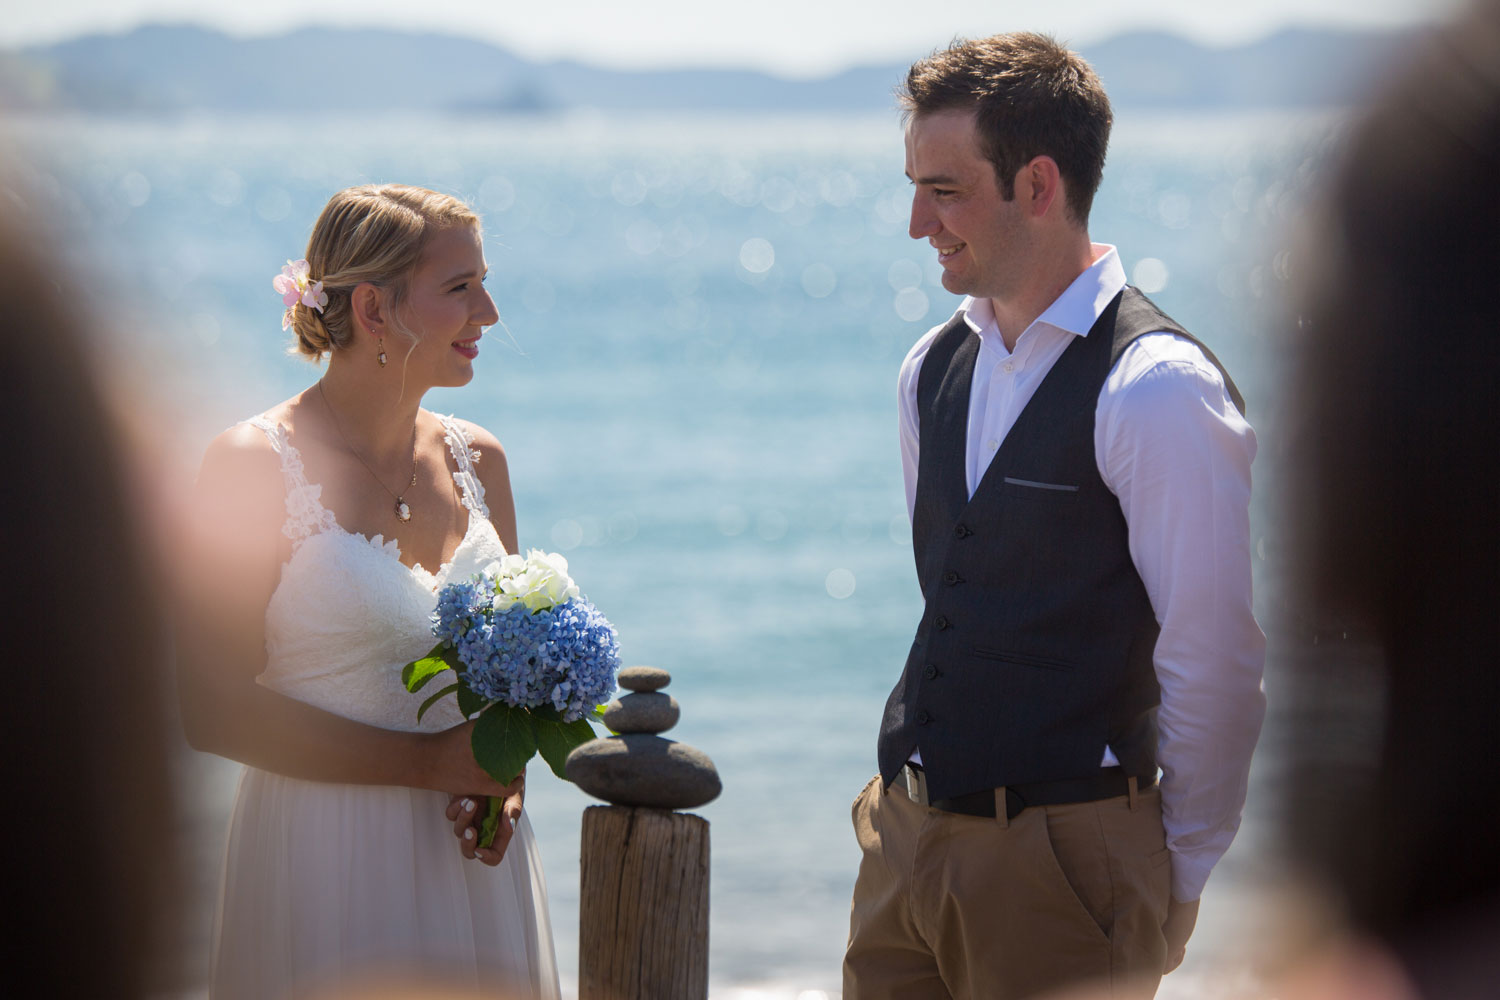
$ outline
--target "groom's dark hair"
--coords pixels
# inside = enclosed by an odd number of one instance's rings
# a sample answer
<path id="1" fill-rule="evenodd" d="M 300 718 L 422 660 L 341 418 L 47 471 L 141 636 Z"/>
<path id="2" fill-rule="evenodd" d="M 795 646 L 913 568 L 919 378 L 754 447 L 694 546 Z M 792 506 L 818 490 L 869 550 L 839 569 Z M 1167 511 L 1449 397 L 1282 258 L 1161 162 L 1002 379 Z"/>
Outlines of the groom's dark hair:
<path id="1" fill-rule="evenodd" d="M 1037 156 L 1048 155 L 1056 162 L 1065 185 L 1069 212 L 1080 225 L 1086 224 L 1095 192 L 1100 184 L 1112 121 L 1111 107 L 1100 80 L 1086 61 L 1048 36 L 1019 31 L 978 40 L 956 39 L 949 47 L 913 64 L 897 93 L 905 118 L 944 111 L 974 111 L 982 155 L 992 163 L 1003 199 L 1013 199 L 1016 172 Z"/>

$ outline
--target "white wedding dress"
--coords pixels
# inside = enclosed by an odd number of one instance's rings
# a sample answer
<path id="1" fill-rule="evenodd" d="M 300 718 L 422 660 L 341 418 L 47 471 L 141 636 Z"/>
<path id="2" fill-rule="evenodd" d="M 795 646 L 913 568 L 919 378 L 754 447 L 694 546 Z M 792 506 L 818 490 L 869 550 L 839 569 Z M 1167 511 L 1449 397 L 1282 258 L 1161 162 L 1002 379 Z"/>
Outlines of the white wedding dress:
<path id="1" fill-rule="evenodd" d="M 214 945 L 211 994 L 214 1000 L 270 1000 L 381 976 L 481 988 L 492 995 L 555 1000 L 559 990 L 542 870 L 532 831 L 524 812 L 499 867 L 464 859 L 445 813 L 447 795 L 409 788 L 331 784 L 300 780 L 246 767 L 233 809 Z M 266 433 L 279 456 L 287 490 L 285 531 L 294 545 L 266 611 L 267 666 L 258 683 L 323 710 L 384 729 L 436 731 L 462 721 L 451 698 L 415 721 L 423 696 L 407 693 L 398 675 L 403 665 L 430 650 L 436 590 L 450 579 L 464 579 L 504 553 L 472 467 L 478 455 L 459 423 L 442 417 L 464 505 L 469 513 L 468 528 L 451 561 L 434 573 L 402 564 L 396 542 L 346 532 L 320 501 L 321 487 L 306 481 L 300 457 L 283 428 L 260 416 L 249 421 Z"/>

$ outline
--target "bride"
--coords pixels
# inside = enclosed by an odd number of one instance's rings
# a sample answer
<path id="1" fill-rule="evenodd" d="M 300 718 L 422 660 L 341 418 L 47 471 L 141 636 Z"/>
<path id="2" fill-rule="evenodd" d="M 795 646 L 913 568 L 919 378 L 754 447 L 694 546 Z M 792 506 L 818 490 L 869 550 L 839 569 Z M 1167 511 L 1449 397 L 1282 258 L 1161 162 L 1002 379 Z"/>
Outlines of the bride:
<path id="1" fill-rule="evenodd" d="M 310 388 L 218 436 L 206 451 L 192 507 L 189 596 L 178 632 L 184 726 L 191 746 L 246 763 L 233 811 L 214 943 L 212 997 L 266 999 L 388 974 L 463 987 L 500 988 L 518 996 L 556 998 L 558 984 L 539 857 L 522 806 L 524 778 L 502 787 L 474 763 L 466 724 L 449 699 L 416 721 L 419 698 L 405 692 L 400 667 L 429 650 L 436 589 L 517 548 L 514 509 L 503 449 L 483 428 L 420 408 L 426 390 L 470 382 L 483 330 L 499 318 L 483 283 L 486 273 L 479 219 L 453 197 L 404 185 L 370 185 L 339 191 L 317 219 L 304 262 L 291 263 L 276 280 L 298 352 L 327 369 Z M 504 797 L 504 819 L 493 849 L 476 849 L 475 803 L 487 795 Z"/>

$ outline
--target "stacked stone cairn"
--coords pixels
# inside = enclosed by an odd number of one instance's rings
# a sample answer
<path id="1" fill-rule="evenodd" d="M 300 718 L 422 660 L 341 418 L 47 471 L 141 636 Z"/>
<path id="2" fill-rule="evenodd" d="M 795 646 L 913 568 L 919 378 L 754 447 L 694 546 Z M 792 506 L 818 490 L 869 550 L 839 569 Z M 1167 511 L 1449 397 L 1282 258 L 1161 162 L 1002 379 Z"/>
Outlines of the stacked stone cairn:
<path id="1" fill-rule="evenodd" d="M 688 745 L 660 737 L 680 719 L 680 707 L 673 697 L 661 691 L 670 681 L 670 672 L 656 667 L 634 666 L 619 671 L 618 684 L 631 693 L 609 703 L 603 717 L 604 725 L 617 735 L 592 741 L 573 750 L 566 763 L 566 776 L 588 794 L 616 805 L 672 810 L 698 807 L 719 796 L 722 786 L 714 764 L 704 753 Z"/>
<path id="2" fill-rule="evenodd" d="M 659 690 L 671 681 L 667 670 L 637 666 L 621 670 L 617 682 L 630 693 L 609 704 L 602 720 L 616 734 L 578 746 L 566 759 L 566 776 L 582 790 L 609 803 L 584 810 L 580 848 L 579 1000 L 706 1000 L 708 979 L 709 823 L 700 816 L 674 811 L 703 805 L 720 795 L 721 783 L 713 763 L 701 751 L 658 735 L 676 724 L 681 712 L 675 699 Z"/>

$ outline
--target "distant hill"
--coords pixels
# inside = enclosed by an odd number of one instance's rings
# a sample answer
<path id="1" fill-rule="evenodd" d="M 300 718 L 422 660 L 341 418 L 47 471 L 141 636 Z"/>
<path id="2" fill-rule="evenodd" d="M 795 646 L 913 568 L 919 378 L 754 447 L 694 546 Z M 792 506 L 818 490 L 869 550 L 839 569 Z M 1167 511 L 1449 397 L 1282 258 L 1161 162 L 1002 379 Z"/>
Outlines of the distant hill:
<path id="1" fill-rule="evenodd" d="M 241 39 L 200 27 L 157 25 L 117 35 L 86 36 L 46 46 L 0 52 L 0 107 L 21 110 L 77 110 L 98 113 L 256 112 L 398 110 L 475 110 L 544 112 L 569 108 L 772 111 L 878 111 L 892 107 L 892 91 L 905 72 L 905 63 L 857 68 L 816 81 L 789 80 L 750 70 L 720 69 L 617 71 L 571 61 L 536 62 L 489 43 L 449 36 L 308 27 L 278 37 Z M 1238 48 L 1211 49 L 1165 33 L 1122 35 L 1084 50 L 1119 107 L 1268 108 L 1338 106 L 1356 99 L 1375 70 L 1395 58 L 1406 36 L 1402 34 L 1295 30 Z"/>
<path id="2" fill-rule="evenodd" d="M 1259 108 L 1303 108 L 1345 106 L 1367 97 L 1371 81 L 1402 58 L 1401 51 L 1411 45 L 1412 33 L 1382 33 L 1300 29 L 1284 31 L 1248 45 L 1224 49 L 1207 48 L 1165 33 L 1135 33 L 1118 36 L 1083 51 L 1100 76 L 1113 102 L 1121 106 Z"/>

